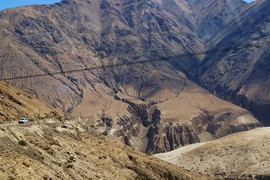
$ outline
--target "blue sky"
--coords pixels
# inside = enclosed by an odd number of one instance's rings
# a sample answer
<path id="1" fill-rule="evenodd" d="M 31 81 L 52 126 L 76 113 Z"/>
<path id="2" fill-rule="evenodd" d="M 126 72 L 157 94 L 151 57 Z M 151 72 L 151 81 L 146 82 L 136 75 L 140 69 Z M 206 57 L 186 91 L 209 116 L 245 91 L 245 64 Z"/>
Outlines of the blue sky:
<path id="1" fill-rule="evenodd" d="M 60 0 L 1 0 L 0 5 L 0 10 L 2 10 L 8 8 L 13 8 L 13 7 L 29 5 L 36 4 L 50 4 L 58 2 L 60 2 Z M 252 0 L 244 0 L 248 2 L 254 1 Z"/>
<path id="2" fill-rule="evenodd" d="M 0 0 L 0 10 L 6 9 L 7 8 L 11 8 L 21 6 L 37 4 L 52 4 L 58 2 L 60 2 L 60 0 Z"/>

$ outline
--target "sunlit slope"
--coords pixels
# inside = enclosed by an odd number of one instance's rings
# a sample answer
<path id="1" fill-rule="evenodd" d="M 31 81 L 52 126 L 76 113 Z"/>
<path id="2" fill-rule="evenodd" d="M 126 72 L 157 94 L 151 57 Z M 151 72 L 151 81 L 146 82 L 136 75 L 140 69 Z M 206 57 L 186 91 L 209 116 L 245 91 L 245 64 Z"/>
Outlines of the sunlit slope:
<path id="1" fill-rule="evenodd" d="M 59 3 L 48 6 L 31 6 L 5 10 L 0 12 L 0 48 L 0 76 L 13 85 L 58 108 L 75 118 L 81 118 L 88 122 L 89 127 L 96 129 L 102 134 L 116 136 L 127 144 L 148 153 L 164 152 L 193 143 L 206 141 L 218 138 L 234 132 L 238 132 L 257 127 L 261 125 L 248 111 L 219 99 L 192 82 L 205 55 L 175 56 L 181 54 L 190 54 L 205 51 L 205 43 L 192 28 L 197 23 L 188 16 L 196 16 L 188 4 L 178 0 L 168 2 L 155 0 L 145 1 L 83 0 L 65 0 Z M 220 7 L 225 3 L 211 4 L 212 10 Z M 29 76 L 29 78 L 13 78 L 19 76 Z M 147 63 L 138 63 L 147 59 Z M 239 121 L 243 116 L 245 121 Z M 201 6 L 208 6 L 204 2 Z M 225 4 L 232 3 L 226 0 Z M 194 25 L 189 26 L 187 21 Z M 220 11 L 214 10 L 215 14 Z M 181 14 L 175 13 L 179 10 Z"/>
<path id="2" fill-rule="evenodd" d="M 55 117 L 55 118 L 63 116 L 60 110 L 56 108 L 53 108 L 47 105 L 43 102 L 24 92 L 15 88 L 8 84 L 2 81 L 1 83 L 0 81 L 0 122 L 3 123 L 13 122 L 17 121 L 20 117 L 26 117 L 30 119 L 37 120 L 43 118 Z"/>
<path id="3" fill-rule="evenodd" d="M 213 178 L 219 178 L 248 179 L 252 178 L 259 179 L 268 179 L 270 176 L 270 159 L 269 161 L 270 154 L 269 150 L 270 146 L 270 128 L 260 128 L 244 132 L 233 134 L 220 139 L 204 143 L 193 144 L 170 152 L 156 155 L 155 156 L 166 161 L 188 169 L 198 171 Z"/>
<path id="4" fill-rule="evenodd" d="M 87 132 L 88 130 L 77 124 L 71 124 L 63 126 L 51 125 L 42 125 L 1 127 L 0 134 L 0 167 L 0 178 L 5 179 L 94 179 L 173 179 L 177 180 L 182 179 L 207 179 L 196 173 L 193 173 L 173 165 L 161 161 L 150 156 L 147 156 L 129 147 L 114 139 L 100 136 L 92 132 Z"/>

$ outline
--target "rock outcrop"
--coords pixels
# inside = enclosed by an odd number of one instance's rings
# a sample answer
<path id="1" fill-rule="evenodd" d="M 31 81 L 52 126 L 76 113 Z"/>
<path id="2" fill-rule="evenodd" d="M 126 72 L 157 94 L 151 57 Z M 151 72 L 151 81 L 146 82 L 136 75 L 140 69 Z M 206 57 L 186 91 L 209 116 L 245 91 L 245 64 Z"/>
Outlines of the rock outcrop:
<path id="1" fill-rule="evenodd" d="M 158 153 L 170 151 L 180 147 L 199 142 L 204 142 L 223 137 L 229 134 L 247 130 L 262 126 L 260 122 L 251 115 L 248 111 L 221 100 L 203 90 L 196 89 L 197 92 L 190 92 L 192 87 L 190 84 L 187 90 L 183 90 L 179 96 L 173 99 L 162 102 L 158 102 L 146 103 L 143 101 L 128 99 L 128 97 L 119 95 L 114 98 L 120 101 L 128 104 L 127 110 L 129 111 L 124 116 L 112 117 L 102 114 L 95 121 L 95 124 L 90 126 L 104 135 L 112 135 L 118 137 L 127 144 L 149 154 L 154 153 Z M 208 100 L 203 102 L 204 98 Z M 195 106 L 199 103 L 199 107 Z M 190 96 L 191 93 L 194 97 Z"/>

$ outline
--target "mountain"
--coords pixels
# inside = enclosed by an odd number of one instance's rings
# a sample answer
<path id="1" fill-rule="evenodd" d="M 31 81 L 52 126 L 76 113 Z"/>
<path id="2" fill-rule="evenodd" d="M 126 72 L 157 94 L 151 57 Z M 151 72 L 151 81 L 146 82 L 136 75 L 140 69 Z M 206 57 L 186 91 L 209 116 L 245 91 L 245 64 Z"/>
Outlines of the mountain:
<path id="1" fill-rule="evenodd" d="M 198 75 L 200 84 L 211 92 L 223 98 L 243 107 L 248 109 L 253 113 L 266 125 L 269 125 L 269 120 L 270 115 L 268 110 L 269 108 L 269 61 L 269 36 L 270 31 L 269 22 L 270 14 L 268 10 L 270 2 L 261 0 L 249 5 L 241 15 L 237 17 L 222 31 L 218 35 L 212 42 L 211 49 L 217 49 L 239 45 L 241 46 L 252 43 L 256 45 L 250 45 L 245 48 L 234 48 L 229 51 L 213 54 L 208 54 L 200 68 Z"/>
<path id="2" fill-rule="evenodd" d="M 95 0 L 89 1 L 65 0 L 59 3 L 48 6 L 31 6 L 5 10 L 0 12 L 0 47 L 1 70 L 0 76 L 13 85 L 56 107 L 60 108 L 63 112 L 77 118 L 82 118 L 87 121 L 89 126 L 104 134 L 118 137 L 127 144 L 148 153 L 165 152 L 188 144 L 212 140 L 233 133 L 261 126 L 260 122 L 247 111 L 232 104 L 219 99 L 190 81 L 190 77 L 194 77 L 204 57 L 199 55 L 189 56 L 177 56 L 175 55 L 204 51 L 205 43 L 191 27 L 197 27 L 196 20 L 188 15 L 191 6 L 186 1 L 160 1 L 156 0 L 140 1 L 108 0 Z M 180 14 L 176 13 L 177 7 L 184 10 Z M 137 63 L 148 59 L 150 63 Z M 176 9 L 171 9 L 173 3 L 177 4 Z M 17 79 L 11 78 L 19 76 L 27 77 Z M 193 3 L 193 9 L 199 8 Z M 215 8 L 220 7 L 214 4 Z"/>
<path id="3" fill-rule="evenodd" d="M 198 171 L 203 174 L 208 176 L 213 179 L 269 179 L 270 175 L 269 156 L 269 142 L 270 128 L 259 128 L 254 130 L 233 134 L 220 139 L 204 143 L 193 144 L 167 153 L 157 154 L 155 156 L 166 161 L 184 168 Z"/>
<path id="4" fill-rule="evenodd" d="M 132 148 L 125 145 L 114 139 L 107 137 L 103 137 L 87 130 L 84 126 L 77 123 L 64 125 L 58 124 L 48 124 L 2 127 L 0 133 L 0 156 L 1 160 L 0 179 L 176 179 L 207 179 L 197 173 L 191 172 L 149 156 L 137 151 Z"/>
<path id="5" fill-rule="evenodd" d="M 204 51 L 205 43 L 191 27 L 201 28 L 196 24 L 204 24 L 202 19 L 197 21 L 188 14 L 198 9 L 195 2 L 177 1 L 160 1 L 156 0 L 140 1 L 108 0 L 65 0 L 59 3 L 48 6 L 31 6 L 5 10 L 0 12 L 0 47 L 0 53 L 1 67 L 0 76 L 13 85 L 31 94 L 55 107 L 59 107 L 63 112 L 77 118 L 83 118 L 93 128 L 104 134 L 117 136 L 127 144 L 148 153 L 165 152 L 188 144 L 212 140 L 233 133 L 261 126 L 261 123 L 246 110 L 219 99 L 195 84 L 190 79 L 195 76 L 204 58 L 200 55 L 188 56 L 177 56 L 175 55 Z M 218 2 L 210 7 L 217 8 L 221 6 Z M 150 63 L 137 63 L 148 59 Z M 11 78 L 19 76 L 27 77 L 17 79 Z M 211 12 L 204 17 L 212 17 Z M 217 15 L 220 10 L 213 10 Z M 178 7 L 181 13 L 177 14 Z M 177 5 L 172 9 L 173 4 Z"/>
<path id="6" fill-rule="evenodd" d="M 225 1 L 211 0 L 159 0 L 158 2 L 162 5 L 162 9 L 166 10 L 169 13 L 173 15 L 178 18 L 178 21 L 182 22 L 188 28 L 193 32 L 201 39 L 205 42 L 211 41 L 214 37 L 230 23 L 232 19 L 242 13 L 249 5 L 245 2 L 241 0 L 223 0 Z"/>
<path id="7" fill-rule="evenodd" d="M 196 31 L 197 32 L 199 37 L 205 41 L 208 42 L 210 41 L 231 22 L 231 20 L 241 14 L 243 10 L 248 4 L 241 0 L 213 0 L 186 0 L 186 1 L 189 5 L 194 18 Z"/>
<path id="8" fill-rule="evenodd" d="M 71 0 L 50 6 L 37 6 L 6 10 L 1 12 L 1 45 L 2 63 L 1 77 L 12 77 L 11 71 L 18 76 L 30 76 L 34 74 L 39 74 L 58 71 L 63 71 L 88 67 L 102 66 L 130 61 L 135 61 L 171 55 L 175 55 L 179 52 L 189 52 L 202 50 L 202 42 L 182 23 L 172 16 L 163 11 L 157 2 L 153 1 L 140 2 L 136 4 L 122 2 L 121 6 L 114 1 L 91 1 L 93 2 Z M 93 90 L 98 83 L 107 92 L 114 88 L 119 89 L 139 98 L 145 98 L 151 95 L 145 82 L 152 77 L 148 74 L 142 75 L 141 66 L 137 65 L 129 68 L 123 67 L 111 69 L 107 71 L 97 70 L 67 74 L 62 74 L 51 77 L 50 76 L 18 80 L 13 80 L 12 84 L 45 100 L 51 104 L 61 107 L 65 111 L 69 112 L 80 103 L 83 95 L 82 88 L 89 84 Z M 197 65 L 198 58 L 194 57 L 176 62 L 183 70 Z M 151 64 L 144 65 L 144 72 L 155 71 L 162 65 L 156 63 L 154 68 Z M 178 77 L 179 84 L 183 84 L 183 79 Z M 23 61 L 22 67 L 18 65 L 18 61 Z M 158 89 L 152 88 L 151 92 Z M 24 87 L 19 87 L 25 83 Z M 131 76 L 127 75 L 132 72 Z M 134 81 L 137 77 L 139 80 Z"/>
<path id="9" fill-rule="evenodd" d="M 63 117 L 63 114 L 60 109 L 54 108 L 50 106 L 49 106 L 43 102 L 24 92 L 15 88 L 4 82 L 0 82 L 0 120 L 1 124 L 4 123 L 10 123 L 15 121 L 17 122 L 20 117 L 26 117 L 32 120 L 42 119 L 47 118 L 59 118 Z"/>

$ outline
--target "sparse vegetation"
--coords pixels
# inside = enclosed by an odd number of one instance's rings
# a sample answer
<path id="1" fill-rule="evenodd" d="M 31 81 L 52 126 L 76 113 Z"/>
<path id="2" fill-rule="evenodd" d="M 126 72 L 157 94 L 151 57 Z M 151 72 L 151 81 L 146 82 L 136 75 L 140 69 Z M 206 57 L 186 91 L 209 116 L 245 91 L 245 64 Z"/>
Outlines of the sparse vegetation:
<path id="1" fill-rule="evenodd" d="M 90 179 L 96 176 L 106 179 L 126 179 L 127 176 L 132 178 L 149 176 L 153 179 L 162 179 L 162 177 L 167 177 L 167 174 L 171 174 L 179 179 L 188 179 L 193 176 L 201 178 L 201 176 L 184 170 L 157 160 L 149 156 L 147 156 L 111 138 L 106 137 L 86 132 L 78 132 L 76 128 L 71 128 L 67 130 L 63 130 L 60 124 L 55 127 L 55 130 L 50 130 L 51 124 L 42 124 L 40 125 L 33 125 L 27 128 L 16 126 L 8 128 L 11 132 L 7 134 L 8 138 L 0 138 L 1 144 L 0 149 L 8 153 L 3 156 L 0 155 L 1 161 L 4 165 L 0 167 L 0 175 L 9 173 L 13 175 L 16 179 L 20 179 L 30 175 L 34 179 L 66 179 L 68 174 L 69 179 L 74 179 L 79 176 L 85 179 Z M 19 143 L 21 147 L 28 145 L 27 148 L 14 147 L 14 143 Z M 20 137 L 21 141 L 15 141 L 14 136 Z M 83 137 L 80 139 L 76 138 L 78 133 Z M 0 136 L 7 133 L 0 131 Z M 108 172 L 105 176 L 102 170 Z M 13 146 L 15 151 L 10 151 Z M 135 174 L 129 170 L 135 170 Z M 54 142 L 62 142 L 58 144 Z M 38 171 L 34 170 L 38 167 Z"/>
<path id="2" fill-rule="evenodd" d="M 24 140 L 19 140 L 18 143 L 20 146 L 27 146 L 28 145 L 26 141 Z"/>
<path id="3" fill-rule="evenodd" d="M 99 115 L 101 122 L 100 120 L 100 125 L 103 126 L 112 127 L 113 123 L 112 124 L 112 119 L 109 115 L 108 117 L 104 112 L 100 115 Z"/>
<path id="4" fill-rule="evenodd" d="M 73 165 L 71 164 L 69 164 L 65 167 L 69 168 L 73 168 Z"/>
<path id="5" fill-rule="evenodd" d="M 30 165 L 28 163 L 24 162 L 21 163 L 26 167 L 30 167 Z"/>
<path id="6" fill-rule="evenodd" d="M 57 118 L 62 117 L 62 114 L 54 108 L 54 110 L 43 102 L 38 100 L 34 98 L 28 98 L 28 95 L 25 93 L 23 93 L 19 90 L 4 82 L 0 82 L 0 91 L 1 99 L 0 106 L 1 104 L 0 113 L 0 122 L 3 123 L 8 123 L 16 121 L 21 117 L 28 117 L 26 118 L 37 120 L 42 119 L 48 117 L 55 117 Z"/>

